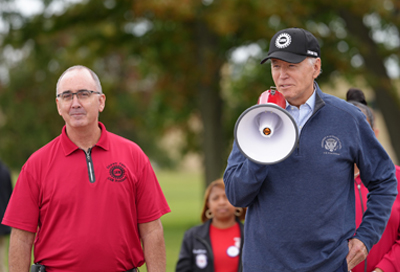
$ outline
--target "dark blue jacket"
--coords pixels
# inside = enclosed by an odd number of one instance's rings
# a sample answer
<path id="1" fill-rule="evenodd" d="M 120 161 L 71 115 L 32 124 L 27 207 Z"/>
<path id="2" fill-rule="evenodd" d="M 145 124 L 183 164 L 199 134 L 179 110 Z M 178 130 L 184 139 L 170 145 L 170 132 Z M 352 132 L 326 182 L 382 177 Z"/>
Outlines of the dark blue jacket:
<path id="1" fill-rule="evenodd" d="M 185 232 L 176 268 L 176 272 L 214 272 L 214 259 L 211 244 L 209 233 L 211 221 L 210 219 L 203 224 L 192 228 Z M 241 235 L 241 240 L 238 272 L 242 271 L 241 266 L 242 268 L 241 260 L 242 256 L 243 238 L 243 224 L 238 220 L 236 221 L 239 223 Z M 196 264 L 196 257 L 200 254 L 205 255 L 207 261 L 207 265 L 203 268 L 198 267 Z"/>
<path id="2" fill-rule="evenodd" d="M 2 224 L 1 223 L 3 217 L 12 192 L 12 185 L 10 173 L 8 169 L 3 163 L 4 162 L 0 161 L 0 236 L 2 235 L 6 235 L 10 233 L 11 229 L 10 227 Z"/>
<path id="3" fill-rule="evenodd" d="M 376 138 L 363 113 L 354 106 L 333 96 L 323 93 L 316 84 L 316 102 L 314 112 L 302 129 L 295 151 L 284 161 L 271 165 L 259 165 L 246 158 L 234 143 L 224 175 L 227 196 L 232 205 L 239 207 L 248 207 L 245 226 L 245 241 L 243 251 L 243 272 L 253 271 L 334 271 L 342 265 L 348 252 L 348 240 L 354 236 L 363 242 L 369 251 L 380 238 L 389 217 L 392 205 L 397 193 L 397 181 L 395 175 L 395 168 L 391 160 Z M 362 179 L 370 192 L 368 206 L 363 222 L 356 232 L 355 225 L 354 162 L 359 167 Z M 261 146 L 259 152 L 269 152 Z"/>

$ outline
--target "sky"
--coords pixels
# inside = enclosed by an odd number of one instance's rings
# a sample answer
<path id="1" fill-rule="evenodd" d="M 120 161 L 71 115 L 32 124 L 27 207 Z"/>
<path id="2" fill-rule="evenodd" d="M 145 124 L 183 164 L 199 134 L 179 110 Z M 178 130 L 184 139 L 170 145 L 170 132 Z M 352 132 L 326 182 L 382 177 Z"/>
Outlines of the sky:
<path id="1" fill-rule="evenodd" d="M 43 8 L 41 1 L 35 0 L 15 0 L 15 4 L 17 9 L 22 11 L 25 16 L 31 16 L 36 14 L 40 12 Z"/>
<path id="2" fill-rule="evenodd" d="M 31 16 L 40 13 L 43 9 L 44 7 L 41 0 L 14 0 L 11 7 L 21 11 L 25 16 Z M 49 12 L 52 13 L 58 13 L 62 11 L 65 6 L 69 4 L 74 3 L 82 2 L 82 0 L 57 0 L 53 2 L 49 8 Z"/>

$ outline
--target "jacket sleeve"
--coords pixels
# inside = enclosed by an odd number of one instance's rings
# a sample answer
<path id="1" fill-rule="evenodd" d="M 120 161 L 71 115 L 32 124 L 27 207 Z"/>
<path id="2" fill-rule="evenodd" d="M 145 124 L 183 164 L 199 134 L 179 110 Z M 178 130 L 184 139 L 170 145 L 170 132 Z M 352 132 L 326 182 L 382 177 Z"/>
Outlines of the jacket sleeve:
<path id="1" fill-rule="evenodd" d="M 192 270 L 193 264 L 192 255 L 193 243 L 191 238 L 190 231 L 186 231 L 184 235 L 178 260 L 176 267 L 176 272 L 191 272 Z"/>
<path id="2" fill-rule="evenodd" d="M 356 232 L 355 238 L 357 238 L 363 242 L 369 251 L 379 240 L 385 228 L 391 213 L 392 206 L 397 194 L 397 180 L 395 174 L 395 168 L 393 163 L 388 155 L 378 141 L 366 120 L 359 119 L 358 132 L 358 147 L 356 159 L 356 163 L 360 171 L 360 175 L 361 179 L 369 191 L 367 205 L 368 208 L 364 214 L 362 222 Z"/>
<path id="3" fill-rule="evenodd" d="M 234 143 L 231 153 L 228 159 L 228 164 L 223 176 L 225 187 L 227 197 L 233 206 L 238 207 L 247 207 L 254 201 L 267 175 L 267 171 L 268 167 L 266 165 L 256 164 L 245 157 L 238 148 L 236 143 Z"/>

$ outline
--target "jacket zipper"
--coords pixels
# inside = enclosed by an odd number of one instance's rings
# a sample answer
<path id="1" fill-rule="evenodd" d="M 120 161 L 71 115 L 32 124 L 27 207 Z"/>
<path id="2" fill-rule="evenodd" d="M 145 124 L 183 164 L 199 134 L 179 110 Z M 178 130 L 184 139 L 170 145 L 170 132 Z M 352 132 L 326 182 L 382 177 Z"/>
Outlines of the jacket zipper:
<path id="1" fill-rule="evenodd" d="M 86 155 L 86 159 L 88 170 L 89 179 L 90 183 L 94 183 L 95 181 L 95 175 L 94 171 L 93 164 L 91 156 L 91 148 L 89 148 L 87 152 L 84 150 L 82 151 L 84 151 Z"/>
<path id="2" fill-rule="evenodd" d="M 214 263 L 214 258 L 212 249 L 210 244 L 204 239 L 196 235 L 195 238 L 199 241 L 204 244 L 204 245 L 207 249 L 210 257 L 210 262 L 212 265 L 213 267 Z"/>
<path id="3" fill-rule="evenodd" d="M 364 206 L 363 201 L 361 189 L 361 184 L 360 184 L 355 181 L 356 184 L 359 192 L 360 201 L 361 205 L 362 213 L 363 215 L 365 211 L 364 209 Z"/>
<path id="4" fill-rule="evenodd" d="M 360 204 L 361 202 L 362 216 L 363 216 L 365 211 L 363 201 L 361 189 L 361 183 L 358 183 L 355 179 L 354 181 L 357 186 L 359 192 Z M 367 257 L 364 261 L 364 271 L 366 272 L 367 270 L 368 259 Z"/>

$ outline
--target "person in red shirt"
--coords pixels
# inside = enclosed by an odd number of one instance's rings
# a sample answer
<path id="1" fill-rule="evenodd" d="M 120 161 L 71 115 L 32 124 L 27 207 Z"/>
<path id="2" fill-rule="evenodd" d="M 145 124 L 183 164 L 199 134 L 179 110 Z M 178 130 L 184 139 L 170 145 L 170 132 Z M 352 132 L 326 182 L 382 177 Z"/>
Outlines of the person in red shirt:
<path id="1" fill-rule="evenodd" d="M 352 269 L 352 272 L 400 272 L 400 196 L 398 195 L 393 205 L 391 215 L 384 232 L 378 243 L 373 246 L 368 255 L 366 261 L 362 262 Z M 355 204 L 356 212 L 356 226 L 358 227 L 361 223 L 363 214 L 367 208 L 368 190 L 364 185 L 362 181 L 362 172 L 361 174 L 355 165 L 355 180 L 354 184 L 356 200 Z M 356 106 L 366 115 L 367 119 L 375 133 L 377 135 L 378 131 L 375 127 L 374 116 L 372 111 L 367 105 L 363 92 L 358 89 L 352 88 L 348 90 L 346 100 Z M 400 166 L 396 166 L 396 177 L 398 181 L 400 178 Z M 400 191 L 400 185 L 398 182 L 398 191 Z"/>
<path id="2" fill-rule="evenodd" d="M 201 214 L 202 225 L 196 226 L 186 231 L 183 239 L 178 261 L 176 267 L 176 272 L 235 272 L 242 271 L 241 258 L 241 254 L 243 242 L 243 225 L 240 220 L 244 220 L 246 210 L 241 208 L 236 208 L 230 204 L 225 195 L 225 186 L 222 179 L 218 179 L 210 184 L 207 188 L 205 194 L 203 208 Z"/>
<path id="3" fill-rule="evenodd" d="M 12 228 L 10 240 L 9 259 L 9 272 L 27 272 L 31 263 L 31 251 L 34 246 L 34 262 L 44 266 L 47 272 L 76 271 L 94 272 L 117 271 L 127 271 L 132 272 L 145 263 L 149 272 L 165 271 L 166 267 L 164 238 L 160 217 L 170 210 L 148 158 L 137 144 L 108 131 L 99 120 L 99 113 L 104 111 L 106 98 L 97 75 L 87 67 L 77 65 L 68 69 L 61 75 L 56 88 L 56 102 L 58 112 L 66 122 L 60 135 L 31 155 L 22 168 L 2 222 Z"/>

